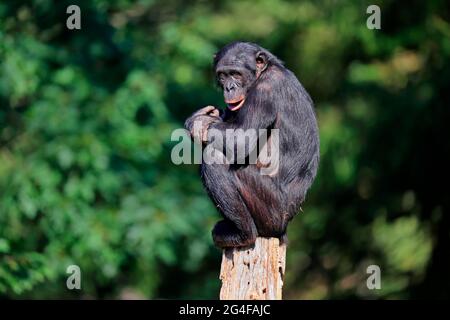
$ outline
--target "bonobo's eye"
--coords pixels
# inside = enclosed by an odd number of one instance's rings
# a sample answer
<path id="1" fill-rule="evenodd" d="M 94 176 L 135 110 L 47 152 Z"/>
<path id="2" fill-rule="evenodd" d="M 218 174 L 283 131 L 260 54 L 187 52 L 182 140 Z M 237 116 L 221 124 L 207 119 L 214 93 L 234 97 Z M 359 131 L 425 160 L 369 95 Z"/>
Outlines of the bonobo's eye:
<path id="1" fill-rule="evenodd" d="M 222 85 L 225 80 L 225 74 L 223 72 L 219 72 L 217 75 L 217 78 L 220 83 L 221 83 Z"/>
<path id="2" fill-rule="evenodd" d="M 230 74 L 233 78 L 238 79 L 240 79 L 242 75 L 241 74 L 240 72 L 236 71 L 231 71 Z"/>

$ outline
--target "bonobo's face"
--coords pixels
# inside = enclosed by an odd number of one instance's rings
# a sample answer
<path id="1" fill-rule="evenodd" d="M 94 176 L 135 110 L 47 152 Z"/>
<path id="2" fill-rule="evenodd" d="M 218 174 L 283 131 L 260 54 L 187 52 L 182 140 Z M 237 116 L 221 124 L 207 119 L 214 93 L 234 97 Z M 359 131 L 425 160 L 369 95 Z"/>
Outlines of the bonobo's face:
<path id="1" fill-rule="evenodd" d="M 230 48 L 224 48 L 218 55 L 216 59 L 220 59 L 216 63 L 216 76 L 219 84 L 223 90 L 225 102 L 230 110 L 235 111 L 241 108 L 244 104 L 249 89 L 259 76 L 262 69 L 266 62 L 265 57 L 259 52 L 258 48 L 242 43 L 238 43 Z"/>

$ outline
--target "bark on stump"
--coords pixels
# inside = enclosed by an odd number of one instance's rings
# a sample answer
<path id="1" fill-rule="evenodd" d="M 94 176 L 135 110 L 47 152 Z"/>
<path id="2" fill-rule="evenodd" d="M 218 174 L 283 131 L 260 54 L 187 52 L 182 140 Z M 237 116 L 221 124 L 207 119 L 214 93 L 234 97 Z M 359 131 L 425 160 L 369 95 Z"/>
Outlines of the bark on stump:
<path id="1" fill-rule="evenodd" d="M 281 244 L 278 238 L 257 238 L 255 246 L 246 248 L 235 248 L 223 250 L 220 278 L 222 282 L 222 287 L 220 293 L 220 300 L 282 300 L 282 290 L 285 268 L 286 244 Z"/>

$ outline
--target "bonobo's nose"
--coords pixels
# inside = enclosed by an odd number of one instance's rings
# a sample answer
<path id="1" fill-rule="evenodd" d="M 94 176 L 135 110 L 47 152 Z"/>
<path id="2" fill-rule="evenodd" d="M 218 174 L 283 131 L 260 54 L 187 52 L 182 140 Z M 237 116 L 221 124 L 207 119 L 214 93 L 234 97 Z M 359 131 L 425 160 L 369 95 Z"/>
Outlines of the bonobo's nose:
<path id="1" fill-rule="evenodd" d="M 226 92 L 230 92 L 234 90 L 235 89 L 235 85 L 232 83 L 233 84 L 229 84 L 225 86 L 225 88 Z"/>

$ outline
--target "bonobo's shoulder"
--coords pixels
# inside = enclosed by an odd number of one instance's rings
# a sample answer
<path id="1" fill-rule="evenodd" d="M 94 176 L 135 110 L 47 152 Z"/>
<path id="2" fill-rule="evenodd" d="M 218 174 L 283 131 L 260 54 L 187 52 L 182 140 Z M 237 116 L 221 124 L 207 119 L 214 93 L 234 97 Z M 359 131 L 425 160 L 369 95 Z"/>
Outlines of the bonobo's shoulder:
<path id="1" fill-rule="evenodd" d="M 286 68 L 282 69 L 283 78 L 280 78 L 280 83 L 283 89 L 290 91 L 293 91 L 291 90 L 302 92 L 302 94 L 304 94 L 308 96 L 309 100 L 310 100 L 309 96 L 306 91 L 305 89 L 297 77 L 293 72 Z"/>
<path id="2" fill-rule="evenodd" d="M 284 85 L 287 83 L 285 82 L 297 83 L 299 82 L 295 74 L 284 66 L 274 66 L 270 73 L 270 76 L 272 83 L 277 84 Z"/>
<path id="3" fill-rule="evenodd" d="M 269 92 L 274 90 L 285 82 L 286 78 L 285 70 L 284 69 L 277 66 L 271 66 L 264 74 L 259 80 L 256 85 L 256 89 L 261 92 Z"/>
<path id="4" fill-rule="evenodd" d="M 287 89 L 286 85 L 297 86 L 300 84 L 294 73 L 282 66 L 272 66 L 267 71 L 262 81 L 259 81 L 256 87 L 259 91 L 266 92 L 283 89 Z"/>

